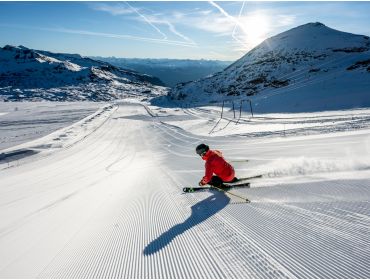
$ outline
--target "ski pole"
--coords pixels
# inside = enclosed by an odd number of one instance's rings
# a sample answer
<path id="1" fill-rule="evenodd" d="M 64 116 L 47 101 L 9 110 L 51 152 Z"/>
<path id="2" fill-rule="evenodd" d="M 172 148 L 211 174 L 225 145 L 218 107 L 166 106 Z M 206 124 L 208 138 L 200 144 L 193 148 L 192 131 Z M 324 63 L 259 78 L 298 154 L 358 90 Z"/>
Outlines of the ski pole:
<path id="1" fill-rule="evenodd" d="M 211 186 L 211 187 L 223 192 L 227 193 L 231 195 L 239 198 L 246 201 L 246 202 L 250 202 L 251 201 L 247 198 L 242 196 L 240 196 L 229 191 L 224 189 L 213 186 Z"/>

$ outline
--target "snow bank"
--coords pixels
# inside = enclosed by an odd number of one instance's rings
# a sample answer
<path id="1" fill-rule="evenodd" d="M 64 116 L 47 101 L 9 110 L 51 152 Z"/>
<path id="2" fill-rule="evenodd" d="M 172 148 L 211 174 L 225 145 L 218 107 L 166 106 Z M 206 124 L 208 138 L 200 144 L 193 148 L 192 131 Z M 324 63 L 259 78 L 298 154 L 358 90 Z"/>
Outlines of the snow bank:
<path id="1" fill-rule="evenodd" d="M 38 154 L 39 157 L 43 157 L 48 156 L 56 152 L 56 151 L 66 149 L 83 140 L 102 126 L 107 121 L 117 108 L 117 104 L 105 104 L 94 113 L 76 122 L 71 125 L 57 130 L 43 137 L 11 147 L 6 149 L 0 150 L 0 170 L 15 166 L 18 166 L 26 162 L 34 160 L 34 157 L 30 158 L 29 155 Z"/>

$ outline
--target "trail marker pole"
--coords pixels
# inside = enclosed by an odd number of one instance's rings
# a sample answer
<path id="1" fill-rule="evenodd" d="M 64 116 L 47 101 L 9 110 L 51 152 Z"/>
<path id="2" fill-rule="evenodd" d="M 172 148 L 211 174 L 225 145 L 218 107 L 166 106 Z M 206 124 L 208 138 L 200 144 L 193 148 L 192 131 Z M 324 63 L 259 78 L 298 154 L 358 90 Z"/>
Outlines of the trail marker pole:
<path id="1" fill-rule="evenodd" d="M 241 100 L 240 103 L 239 117 L 239 120 L 241 118 L 242 108 L 242 104 L 243 100 Z"/>
<path id="2" fill-rule="evenodd" d="M 232 101 L 233 112 L 234 118 L 235 120 L 235 112 L 234 101 Z"/>
<path id="3" fill-rule="evenodd" d="M 250 104 L 250 108 L 252 116 L 253 118 L 253 113 L 252 104 L 251 100 L 248 100 L 249 104 Z"/>
<path id="4" fill-rule="evenodd" d="M 239 117 L 236 123 L 237 124 L 238 124 L 241 117 L 242 105 L 243 100 L 241 100 L 240 103 Z"/>
<path id="5" fill-rule="evenodd" d="M 223 116 L 224 103 L 224 101 L 223 99 L 222 107 L 221 116 L 221 120 Z"/>

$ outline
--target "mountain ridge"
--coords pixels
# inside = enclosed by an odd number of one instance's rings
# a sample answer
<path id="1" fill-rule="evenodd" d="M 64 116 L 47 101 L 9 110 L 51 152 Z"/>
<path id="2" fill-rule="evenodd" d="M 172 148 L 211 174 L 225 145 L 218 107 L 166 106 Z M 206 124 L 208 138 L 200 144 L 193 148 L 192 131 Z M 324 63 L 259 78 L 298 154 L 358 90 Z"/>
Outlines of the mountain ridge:
<path id="1" fill-rule="evenodd" d="M 291 112 L 336 109 L 370 106 L 370 98 L 368 92 L 370 92 L 370 65 L 368 61 L 370 53 L 370 41 L 368 36 L 353 34 L 332 29 L 321 23 L 308 23 L 283 32 L 267 39 L 224 70 L 209 77 L 188 83 L 179 85 L 170 92 L 168 96 L 170 100 L 195 104 L 208 104 L 228 100 L 249 99 L 256 103 L 256 109 L 265 112 Z M 334 98 L 332 91 L 338 92 L 337 96 L 341 101 L 330 104 L 330 98 Z M 281 96 L 287 92 L 296 93 L 280 99 L 276 95 Z M 352 96 L 346 96 L 344 89 L 351 92 Z M 272 93 L 275 97 L 271 98 L 267 95 Z M 313 101 L 317 98 L 317 105 Z"/>
<path id="2" fill-rule="evenodd" d="M 198 60 L 192 59 L 180 59 L 158 58 L 128 58 L 106 57 L 101 57 L 90 57 L 92 58 L 107 62 L 119 67 L 123 67 L 158 77 L 162 81 L 169 87 L 174 87 L 176 84 L 199 79 L 220 71 L 221 71 L 232 63 L 232 61 L 210 60 L 202 59 Z"/>
<path id="3" fill-rule="evenodd" d="M 18 47 L 7 45 L 0 49 L 0 62 L 3 67 L 0 70 L 0 98 L 7 101 L 26 100 L 50 100 L 57 101 L 86 100 L 99 101 L 116 99 L 132 91 L 137 93 L 144 92 L 150 92 L 158 86 L 163 86 L 163 83 L 158 78 L 144 74 L 114 66 L 108 63 L 95 60 L 76 54 L 53 53 L 48 51 L 28 49 L 22 45 Z"/>

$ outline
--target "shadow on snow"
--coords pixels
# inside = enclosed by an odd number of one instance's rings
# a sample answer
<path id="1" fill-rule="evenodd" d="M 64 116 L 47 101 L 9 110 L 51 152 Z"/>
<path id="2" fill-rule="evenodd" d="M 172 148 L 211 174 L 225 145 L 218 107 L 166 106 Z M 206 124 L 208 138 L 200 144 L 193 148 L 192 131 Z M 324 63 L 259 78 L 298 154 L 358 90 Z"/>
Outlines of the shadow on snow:
<path id="1" fill-rule="evenodd" d="M 229 202 L 230 198 L 223 193 L 217 192 L 209 197 L 199 202 L 191 207 L 192 212 L 190 217 L 186 219 L 183 223 L 175 225 L 167 231 L 162 234 L 157 238 L 148 244 L 143 251 L 144 255 L 151 255 L 156 253 L 171 243 L 171 241 L 188 230 L 204 221 L 214 215 L 225 207 Z"/>

